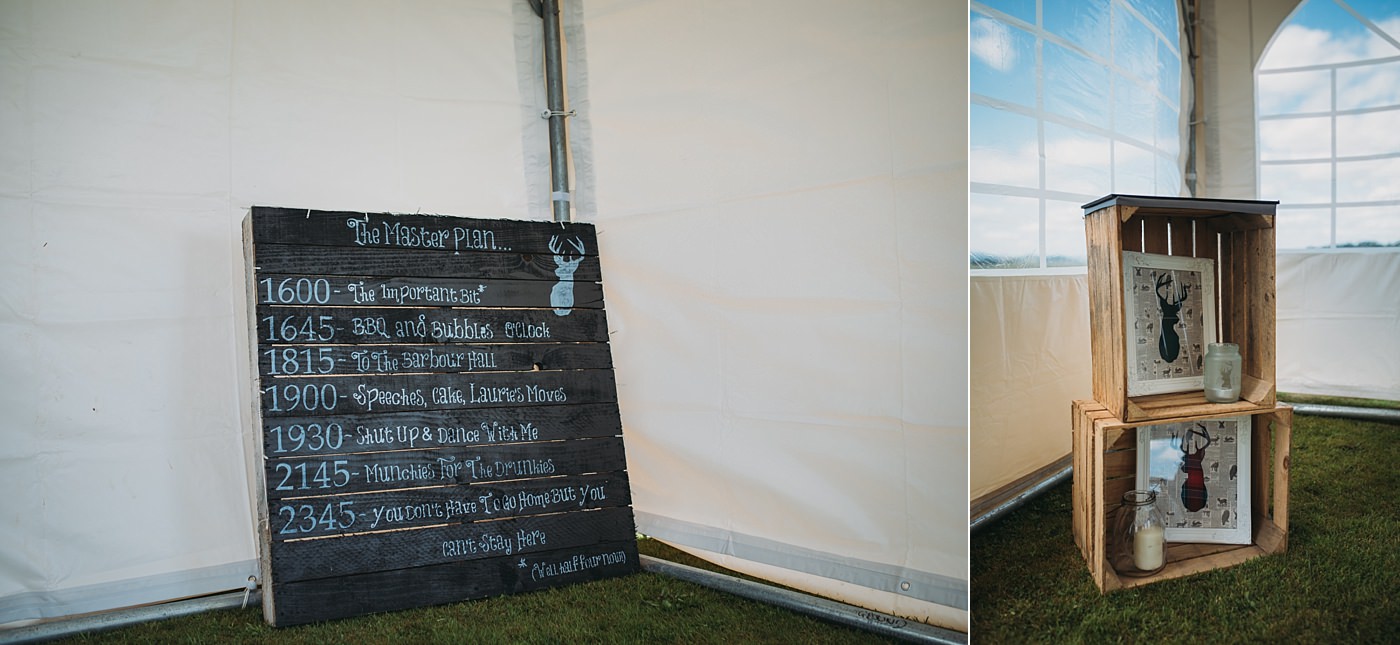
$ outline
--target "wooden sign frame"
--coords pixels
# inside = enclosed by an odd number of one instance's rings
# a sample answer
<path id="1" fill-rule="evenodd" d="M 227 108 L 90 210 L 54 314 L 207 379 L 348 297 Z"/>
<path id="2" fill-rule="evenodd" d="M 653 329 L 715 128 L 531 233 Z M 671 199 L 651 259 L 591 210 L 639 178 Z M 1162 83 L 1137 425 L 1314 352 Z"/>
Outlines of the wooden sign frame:
<path id="1" fill-rule="evenodd" d="M 271 625 L 284 626 L 525 591 L 632 573 L 639 568 L 594 229 L 591 225 L 254 207 L 243 225 L 256 405 L 254 423 L 264 616 Z"/>

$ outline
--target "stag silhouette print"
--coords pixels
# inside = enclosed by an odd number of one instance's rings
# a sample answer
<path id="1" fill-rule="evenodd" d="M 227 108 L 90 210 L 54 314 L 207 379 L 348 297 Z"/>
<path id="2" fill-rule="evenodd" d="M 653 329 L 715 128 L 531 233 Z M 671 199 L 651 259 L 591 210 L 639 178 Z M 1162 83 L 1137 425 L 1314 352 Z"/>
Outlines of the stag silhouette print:
<path id="1" fill-rule="evenodd" d="M 1168 363 L 1176 361 L 1180 353 L 1181 343 L 1175 328 L 1180 321 L 1180 313 L 1183 302 L 1187 299 L 1190 290 L 1189 286 L 1177 284 L 1175 289 L 1171 288 L 1174 282 L 1171 275 L 1164 272 L 1157 277 L 1155 290 L 1158 300 L 1161 317 L 1161 331 L 1158 341 L 1158 350 L 1162 359 Z M 1163 295 L 1163 287 L 1167 287 L 1167 293 Z"/>
<path id="2" fill-rule="evenodd" d="M 563 241 L 557 236 L 552 236 L 548 247 L 553 252 L 556 265 L 555 273 L 559 280 L 552 288 L 550 296 L 551 305 L 554 309 L 554 313 L 559 316 L 566 316 L 571 313 L 574 302 L 574 289 L 573 276 L 584 257 L 585 246 L 581 239 L 577 237 Z M 577 253 L 565 253 L 564 241 Z"/>
<path id="3" fill-rule="evenodd" d="M 1192 512 L 1201 511 L 1207 504 L 1208 496 L 1204 474 L 1203 463 L 1206 448 L 1210 446 L 1213 440 L 1205 426 L 1198 423 L 1200 430 L 1188 429 L 1180 444 L 1183 455 L 1182 471 L 1186 474 L 1186 479 L 1181 488 L 1181 501 L 1186 510 Z M 1199 442 L 1204 438 L 1204 444 Z"/>

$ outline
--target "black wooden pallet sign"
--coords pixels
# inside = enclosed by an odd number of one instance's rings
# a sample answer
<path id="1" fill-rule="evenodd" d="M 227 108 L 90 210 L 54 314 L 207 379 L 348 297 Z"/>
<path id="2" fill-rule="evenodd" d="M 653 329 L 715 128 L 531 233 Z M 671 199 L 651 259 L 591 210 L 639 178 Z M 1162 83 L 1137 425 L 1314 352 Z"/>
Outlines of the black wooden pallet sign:
<path id="1" fill-rule="evenodd" d="M 636 572 L 638 560 L 594 230 L 591 225 L 254 207 L 243 225 L 261 439 L 259 501 L 264 613 L 269 624 L 284 626 L 544 588 Z"/>

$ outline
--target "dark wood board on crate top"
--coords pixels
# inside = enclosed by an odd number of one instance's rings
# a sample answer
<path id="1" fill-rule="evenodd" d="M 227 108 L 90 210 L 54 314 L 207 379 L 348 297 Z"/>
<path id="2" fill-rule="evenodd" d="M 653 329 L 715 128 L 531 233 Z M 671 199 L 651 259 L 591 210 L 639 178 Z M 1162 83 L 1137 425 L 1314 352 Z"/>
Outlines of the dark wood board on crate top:
<path id="1" fill-rule="evenodd" d="M 638 561 L 594 228 L 587 224 L 255 207 L 244 221 L 252 358 L 257 374 L 256 442 L 264 615 L 269 624 L 284 626 L 545 588 L 636 572 Z"/>

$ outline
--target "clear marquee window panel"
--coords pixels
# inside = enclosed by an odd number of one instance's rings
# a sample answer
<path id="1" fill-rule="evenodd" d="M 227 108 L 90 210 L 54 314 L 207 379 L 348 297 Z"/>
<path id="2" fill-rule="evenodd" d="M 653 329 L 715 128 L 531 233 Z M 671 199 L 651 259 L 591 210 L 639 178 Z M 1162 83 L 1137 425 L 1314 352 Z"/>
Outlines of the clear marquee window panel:
<path id="1" fill-rule="evenodd" d="M 989 0 L 971 3 L 970 26 L 970 246 L 973 268 L 1037 268 L 1084 265 L 1085 255 L 1081 205 L 1110 192 L 1181 195 L 1181 60 L 1178 10 L 1174 0 Z"/>
<path id="2" fill-rule="evenodd" d="M 1347 0 L 1345 7 L 1334 0 L 1304 0 L 1282 26 L 1267 50 L 1256 74 L 1259 194 L 1264 198 L 1280 200 L 1279 216 L 1288 225 L 1278 227 L 1280 249 L 1343 246 L 1400 246 L 1400 154 L 1400 41 L 1400 3 L 1384 0 Z"/>

